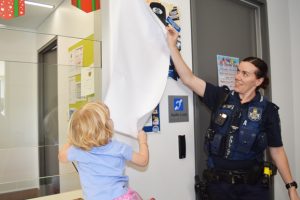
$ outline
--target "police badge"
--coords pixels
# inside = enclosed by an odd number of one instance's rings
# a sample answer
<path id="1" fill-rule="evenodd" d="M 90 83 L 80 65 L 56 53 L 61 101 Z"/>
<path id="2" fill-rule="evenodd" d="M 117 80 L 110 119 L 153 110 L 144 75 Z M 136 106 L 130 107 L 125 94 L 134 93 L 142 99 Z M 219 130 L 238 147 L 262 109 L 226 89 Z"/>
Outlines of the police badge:
<path id="1" fill-rule="evenodd" d="M 261 108 L 253 107 L 249 107 L 248 112 L 248 118 L 252 121 L 259 121 L 261 118 L 262 113 L 262 109 Z"/>

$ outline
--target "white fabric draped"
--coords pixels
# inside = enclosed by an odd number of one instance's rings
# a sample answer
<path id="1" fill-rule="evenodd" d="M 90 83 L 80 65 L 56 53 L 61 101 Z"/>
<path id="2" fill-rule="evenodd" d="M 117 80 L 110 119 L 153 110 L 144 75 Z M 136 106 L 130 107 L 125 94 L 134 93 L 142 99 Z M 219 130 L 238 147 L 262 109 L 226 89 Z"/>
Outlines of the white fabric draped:
<path id="1" fill-rule="evenodd" d="M 166 40 L 165 28 L 144 0 L 110 0 L 109 12 L 110 14 L 110 66 L 102 66 L 109 67 L 110 75 L 108 88 L 104 101 L 110 109 L 111 117 L 114 122 L 115 131 L 134 137 L 136 137 L 137 132 L 142 128 L 149 118 L 153 110 L 159 103 L 164 91 L 167 81 L 170 55 Z"/>

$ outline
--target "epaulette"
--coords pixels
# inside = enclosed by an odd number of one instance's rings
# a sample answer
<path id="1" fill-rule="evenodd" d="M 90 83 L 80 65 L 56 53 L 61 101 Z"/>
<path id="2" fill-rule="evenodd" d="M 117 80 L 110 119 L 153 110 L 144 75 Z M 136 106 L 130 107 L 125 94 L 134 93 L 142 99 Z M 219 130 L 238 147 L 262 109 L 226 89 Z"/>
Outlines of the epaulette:
<path id="1" fill-rule="evenodd" d="M 227 100 L 230 92 L 230 88 L 229 90 L 228 86 L 224 85 L 223 84 L 222 88 L 224 92 L 223 95 L 220 96 L 219 103 L 219 107 L 223 105 Z"/>
<path id="2" fill-rule="evenodd" d="M 229 87 L 225 85 L 222 86 L 222 87 L 225 93 L 228 94 L 230 91 Z"/>
<path id="3" fill-rule="evenodd" d="M 277 110 L 279 110 L 279 107 L 275 104 L 272 102 L 269 103 Z"/>

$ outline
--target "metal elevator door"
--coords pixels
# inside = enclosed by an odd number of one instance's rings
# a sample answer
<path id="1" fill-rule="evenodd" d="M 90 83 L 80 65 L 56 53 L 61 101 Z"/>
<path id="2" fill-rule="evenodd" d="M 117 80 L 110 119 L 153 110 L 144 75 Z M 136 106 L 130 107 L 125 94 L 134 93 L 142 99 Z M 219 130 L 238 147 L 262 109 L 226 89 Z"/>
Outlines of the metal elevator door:
<path id="1" fill-rule="evenodd" d="M 43 49 L 43 50 L 39 52 L 39 164 L 40 186 L 40 196 L 55 194 L 60 192 L 60 187 L 58 173 L 59 175 L 59 167 L 57 155 L 58 155 L 58 94 L 57 71 L 58 73 L 57 64 L 57 49 L 56 40 Z"/>
<path id="2" fill-rule="evenodd" d="M 214 84 L 218 85 L 217 59 L 217 55 L 222 55 L 236 57 L 240 59 L 250 56 L 256 56 L 261 57 L 269 64 L 268 36 L 266 10 L 266 6 L 265 1 L 252 0 L 191 0 L 192 33 L 193 53 L 193 71 L 196 75 L 205 80 Z M 195 161 L 196 175 L 201 175 L 206 166 L 206 161 L 207 157 L 204 151 L 204 135 L 209 124 L 210 120 L 210 112 L 200 101 L 199 97 L 194 94 L 195 138 Z M 269 91 L 265 91 L 265 95 L 270 96 Z"/>

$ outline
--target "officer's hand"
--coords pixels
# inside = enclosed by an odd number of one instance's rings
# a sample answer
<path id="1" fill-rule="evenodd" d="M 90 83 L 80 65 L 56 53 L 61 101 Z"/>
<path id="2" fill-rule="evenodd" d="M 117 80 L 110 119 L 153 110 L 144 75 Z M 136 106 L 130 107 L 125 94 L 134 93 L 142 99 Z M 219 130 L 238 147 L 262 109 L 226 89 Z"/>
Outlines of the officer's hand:
<path id="1" fill-rule="evenodd" d="M 290 199 L 291 200 L 300 200 L 299 196 L 295 187 L 293 187 L 288 190 L 288 191 Z"/>
<path id="2" fill-rule="evenodd" d="M 169 48 L 173 48 L 173 47 L 177 48 L 176 46 L 178 35 L 179 37 L 179 34 L 172 26 L 168 25 L 167 27 L 166 25 L 167 36 L 167 40 Z"/>

